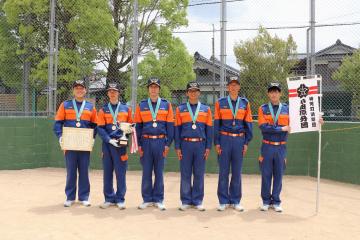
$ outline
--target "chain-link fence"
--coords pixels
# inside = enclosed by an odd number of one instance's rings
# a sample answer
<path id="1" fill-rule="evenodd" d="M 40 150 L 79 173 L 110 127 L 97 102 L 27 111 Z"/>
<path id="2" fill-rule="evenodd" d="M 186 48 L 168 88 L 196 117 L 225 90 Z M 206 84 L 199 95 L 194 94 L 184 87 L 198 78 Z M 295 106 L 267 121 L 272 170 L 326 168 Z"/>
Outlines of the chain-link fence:
<path id="1" fill-rule="evenodd" d="M 161 96 L 170 100 L 174 106 L 186 101 L 185 85 L 188 81 L 195 80 L 201 85 L 201 101 L 213 107 L 214 103 L 222 94 L 222 89 L 226 87 L 221 77 L 239 76 L 242 84 L 241 94 L 250 100 L 254 116 L 258 107 L 266 101 L 266 86 L 271 81 L 279 81 L 286 85 L 286 76 L 320 74 L 323 78 L 323 109 L 327 120 L 348 121 L 360 121 L 360 54 L 358 49 L 360 41 L 360 3 L 354 0 L 336 1 L 316 0 L 315 4 L 314 35 L 311 30 L 311 0 L 293 1 L 278 0 L 272 1 L 218 1 L 212 0 L 168 1 L 138 1 L 137 15 L 138 39 L 134 39 L 134 1 L 112 0 L 76 0 L 26 1 L 4 0 L 0 2 L 0 116 L 51 116 L 63 100 L 72 98 L 71 83 L 77 79 L 85 79 L 88 86 L 87 98 L 95 102 L 98 109 L 107 100 L 105 86 L 108 81 L 120 83 L 122 101 L 131 103 L 131 84 L 134 40 L 138 48 L 138 69 L 137 101 L 147 97 L 146 80 L 153 75 L 159 77 L 162 82 Z M 283 96 L 285 102 L 287 93 L 285 89 Z M 227 11 L 220 12 L 225 4 Z M 316 44 L 312 50 L 312 40 Z"/>

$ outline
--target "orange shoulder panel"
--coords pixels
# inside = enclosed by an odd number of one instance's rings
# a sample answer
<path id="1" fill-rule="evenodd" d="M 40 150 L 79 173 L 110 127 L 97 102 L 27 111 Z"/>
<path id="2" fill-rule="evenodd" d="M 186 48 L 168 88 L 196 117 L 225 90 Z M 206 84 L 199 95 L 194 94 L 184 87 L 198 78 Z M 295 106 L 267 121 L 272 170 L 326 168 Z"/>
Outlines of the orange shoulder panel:
<path id="1" fill-rule="evenodd" d="M 244 120 L 247 122 L 251 122 L 253 121 L 252 116 L 251 110 L 250 103 L 248 103 L 245 111 L 245 116 Z"/>
<path id="2" fill-rule="evenodd" d="M 105 119 L 105 115 L 102 108 L 101 110 L 100 108 L 99 114 L 98 112 L 97 125 L 102 126 L 104 126 L 106 123 Z"/>
<path id="3" fill-rule="evenodd" d="M 220 118 L 220 108 L 219 101 L 216 101 L 215 105 L 215 109 L 214 118 L 215 120 L 219 120 Z"/>
<path id="4" fill-rule="evenodd" d="M 211 126 L 213 125 L 212 117 L 212 113 L 210 107 L 208 109 L 208 115 L 206 125 Z"/>
<path id="5" fill-rule="evenodd" d="M 55 118 L 56 121 L 60 121 L 65 120 L 65 114 L 64 103 L 61 103 L 61 105 L 59 107 L 56 115 Z"/>
<path id="6" fill-rule="evenodd" d="M 169 101 L 168 113 L 167 120 L 165 121 L 170 122 L 174 122 L 174 115 L 171 103 Z"/>
<path id="7" fill-rule="evenodd" d="M 261 106 L 260 105 L 258 112 L 258 125 L 261 126 L 262 124 L 266 124 L 267 122 L 264 116 L 263 111 Z"/>
<path id="8" fill-rule="evenodd" d="M 141 123 L 142 121 L 140 111 L 140 107 L 138 104 L 136 107 L 134 118 L 134 122 L 137 123 Z"/>

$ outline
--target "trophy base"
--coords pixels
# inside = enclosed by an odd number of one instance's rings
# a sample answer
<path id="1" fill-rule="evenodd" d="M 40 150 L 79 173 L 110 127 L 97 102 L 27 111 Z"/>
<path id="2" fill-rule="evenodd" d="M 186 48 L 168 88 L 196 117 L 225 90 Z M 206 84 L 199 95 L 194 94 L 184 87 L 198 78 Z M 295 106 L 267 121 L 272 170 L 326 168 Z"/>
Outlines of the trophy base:
<path id="1" fill-rule="evenodd" d="M 128 145 L 128 141 L 127 140 L 123 140 L 119 139 L 119 145 L 122 146 L 127 146 Z"/>

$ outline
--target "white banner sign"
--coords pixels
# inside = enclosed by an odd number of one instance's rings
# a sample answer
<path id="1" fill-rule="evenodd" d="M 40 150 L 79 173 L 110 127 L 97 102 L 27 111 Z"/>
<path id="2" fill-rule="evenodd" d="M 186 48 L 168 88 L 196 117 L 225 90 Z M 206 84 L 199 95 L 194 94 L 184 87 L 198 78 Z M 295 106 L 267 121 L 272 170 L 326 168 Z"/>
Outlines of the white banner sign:
<path id="1" fill-rule="evenodd" d="M 320 118 L 319 104 L 318 83 L 316 78 L 311 78 L 307 79 L 301 78 L 301 80 L 291 80 L 287 79 L 287 81 L 289 92 L 289 113 L 290 121 L 291 133 L 318 131 L 319 129 L 319 116 Z"/>
<path id="2" fill-rule="evenodd" d="M 93 140 L 94 129 L 84 128 L 63 127 L 62 140 L 62 150 L 86 151 L 92 151 L 94 138 Z"/>

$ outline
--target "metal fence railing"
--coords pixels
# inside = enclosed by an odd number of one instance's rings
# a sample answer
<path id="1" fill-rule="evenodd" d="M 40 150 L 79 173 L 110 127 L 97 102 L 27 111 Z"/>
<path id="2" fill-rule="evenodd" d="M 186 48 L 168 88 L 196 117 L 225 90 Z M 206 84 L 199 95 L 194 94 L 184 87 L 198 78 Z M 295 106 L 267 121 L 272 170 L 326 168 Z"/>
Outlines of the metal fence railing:
<path id="1" fill-rule="evenodd" d="M 266 101 L 265 86 L 271 81 L 281 81 L 284 85 L 287 77 L 295 75 L 321 74 L 323 79 L 323 107 L 326 120 L 341 121 L 360 121 L 360 53 L 358 49 L 360 41 L 360 2 L 351 0 L 339 1 L 317 1 L 316 6 L 310 7 L 314 0 L 298 1 L 294 4 L 284 0 L 273 1 L 272 5 L 265 1 L 221 1 L 205 0 L 163 1 L 111 0 L 69 1 L 24 1 L 6 0 L 0 2 L 0 116 L 52 116 L 61 102 L 72 97 L 71 84 L 75 79 L 85 79 L 88 87 L 88 99 L 95 102 L 98 109 L 107 100 L 105 88 L 107 81 L 120 82 L 122 100 L 130 104 L 136 95 L 137 102 L 147 96 L 145 80 L 154 75 L 162 80 L 161 96 L 170 100 L 174 106 L 186 101 L 185 85 L 189 81 L 195 80 L 200 84 L 202 92 L 201 101 L 213 107 L 215 101 L 223 94 L 227 77 L 239 76 L 241 80 L 241 94 L 250 100 L 255 116 L 258 106 Z M 137 67 L 134 73 L 134 63 Z M 285 89 L 284 102 L 287 93 Z"/>

